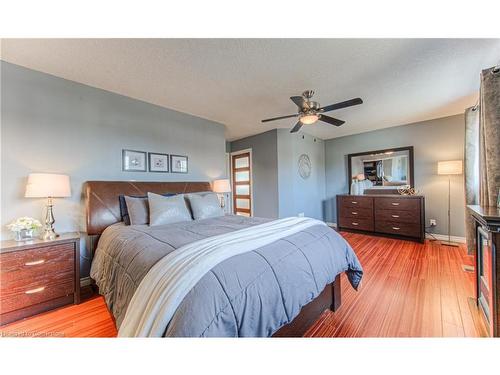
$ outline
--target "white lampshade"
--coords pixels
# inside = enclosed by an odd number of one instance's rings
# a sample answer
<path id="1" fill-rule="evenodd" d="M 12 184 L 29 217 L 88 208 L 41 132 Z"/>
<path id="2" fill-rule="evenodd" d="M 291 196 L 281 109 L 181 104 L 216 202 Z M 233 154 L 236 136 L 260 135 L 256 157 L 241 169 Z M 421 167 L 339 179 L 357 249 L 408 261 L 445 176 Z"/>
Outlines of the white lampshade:
<path id="1" fill-rule="evenodd" d="M 221 179 L 213 181 L 213 191 L 217 193 L 226 193 L 231 192 L 231 190 L 230 181 L 227 179 Z"/>
<path id="2" fill-rule="evenodd" d="M 438 164 L 438 175 L 457 175 L 462 174 L 462 160 L 454 160 L 452 161 L 439 161 Z"/>
<path id="3" fill-rule="evenodd" d="M 28 181 L 26 187 L 25 197 L 30 198 L 64 197 L 70 197 L 71 195 L 70 179 L 67 175 L 39 173 L 33 173 L 28 176 Z"/>

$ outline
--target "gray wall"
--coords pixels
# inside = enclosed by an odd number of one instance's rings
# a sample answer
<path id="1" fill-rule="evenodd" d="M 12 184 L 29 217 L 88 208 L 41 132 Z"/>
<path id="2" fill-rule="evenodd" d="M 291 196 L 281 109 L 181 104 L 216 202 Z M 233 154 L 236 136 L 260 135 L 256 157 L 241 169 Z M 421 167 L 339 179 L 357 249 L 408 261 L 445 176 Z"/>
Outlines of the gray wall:
<path id="1" fill-rule="evenodd" d="M 433 233 L 447 234 L 447 204 L 448 182 L 447 176 L 437 176 L 437 162 L 441 160 L 454 160 L 463 159 L 465 126 L 463 114 L 400 126 L 349 136 L 337 138 L 326 141 L 326 198 L 325 205 L 326 221 L 336 222 L 335 194 L 348 193 L 347 168 L 347 154 L 395 147 L 414 146 L 415 168 L 415 186 L 426 197 L 426 225 L 429 226 L 429 219 L 433 218 L 437 220 L 437 226 Z M 452 235 L 463 237 L 465 212 L 463 175 L 451 176 L 451 189 Z"/>
<path id="2" fill-rule="evenodd" d="M 267 132 L 256 135 L 231 142 L 231 152 L 239 151 L 252 148 L 253 206 L 253 215 L 256 216 L 270 218 L 276 218 L 279 216 L 278 205 L 279 200 L 278 191 L 278 179 L 277 132 L 275 129 Z"/>
<path id="3" fill-rule="evenodd" d="M 74 231 L 85 231 L 85 211 L 82 202 L 82 184 L 88 180 L 136 180 L 153 181 L 196 180 L 205 181 L 223 177 L 225 173 L 225 149 L 224 126 L 220 124 L 45 74 L 1 61 L 1 178 L 1 216 L 2 238 L 8 235 L 5 225 L 17 217 L 26 215 L 42 219 L 45 200 L 23 198 L 27 174 L 33 172 L 46 172 L 70 174 L 72 187 L 72 198 L 55 200 L 56 230 L 61 232 Z M 121 172 L 121 149 L 128 149 L 185 155 L 189 157 L 189 174 Z M 84 261 L 82 272 L 86 274 L 88 266 Z"/>
<path id="4" fill-rule="evenodd" d="M 322 203 L 325 196 L 325 150 L 323 141 L 302 133 L 292 134 L 286 129 L 274 130 L 231 142 L 231 151 L 233 152 L 251 148 L 253 157 L 254 211 L 255 216 L 275 218 L 293 216 L 303 212 L 306 216 L 323 219 Z M 310 177 L 305 180 L 301 178 L 298 172 L 298 160 L 300 155 L 305 153 L 309 155 L 312 165 L 312 172 Z"/>
<path id="5" fill-rule="evenodd" d="M 323 140 L 318 139 L 306 134 L 298 133 L 291 134 L 288 129 L 278 129 L 278 155 L 279 217 L 297 216 L 299 213 L 303 213 L 307 216 L 323 220 L 323 214 L 322 203 L 325 199 L 325 145 Z M 301 178 L 298 172 L 298 162 L 301 154 L 306 154 L 310 157 L 312 167 L 310 177 L 306 179 Z"/>

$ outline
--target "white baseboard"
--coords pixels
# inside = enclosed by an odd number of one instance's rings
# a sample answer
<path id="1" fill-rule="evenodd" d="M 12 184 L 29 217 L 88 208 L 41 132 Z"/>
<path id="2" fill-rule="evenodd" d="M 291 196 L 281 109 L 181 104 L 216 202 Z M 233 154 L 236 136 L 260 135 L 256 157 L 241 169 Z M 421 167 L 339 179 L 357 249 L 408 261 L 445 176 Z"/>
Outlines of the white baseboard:
<path id="1" fill-rule="evenodd" d="M 447 235 L 439 234 L 432 234 L 426 233 L 426 238 L 429 239 L 434 239 L 446 241 L 448 240 L 448 236 Z M 461 243 L 466 243 L 466 239 L 465 237 L 455 236 L 451 236 L 451 238 L 450 238 L 452 242 Z M 337 228 L 337 223 L 327 222 L 326 223 L 327 225 L 333 227 Z"/>
<path id="2" fill-rule="evenodd" d="M 86 278 L 81 278 L 80 281 L 80 287 L 83 287 L 91 285 L 91 278 L 89 277 L 84 277 Z"/>
<path id="3" fill-rule="evenodd" d="M 448 235 L 438 234 L 432 234 L 426 233 L 426 238 L 429 239 L 435 239 L 439 240 L 448 241 Z M 451 236 L 450 238 L 451 242 L 462 243 L 466 243 L 466 239 L 465 237 L 455 236 Z"/>

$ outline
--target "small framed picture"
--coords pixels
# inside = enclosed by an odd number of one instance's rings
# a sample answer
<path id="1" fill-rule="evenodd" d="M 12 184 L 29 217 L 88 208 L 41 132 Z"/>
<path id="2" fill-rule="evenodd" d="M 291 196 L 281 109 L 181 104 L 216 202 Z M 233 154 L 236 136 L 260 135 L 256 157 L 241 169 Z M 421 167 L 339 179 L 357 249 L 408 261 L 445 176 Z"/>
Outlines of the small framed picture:
<path id="1" fill-rule="evenodd" d="M 151 153 L 152 152 L 148 153 L 149 157 L 149 171 L 152 172 L 162 172 L 164 173 L 169 172 L 169 154 Z"/>
<path id="2" fill-rule="evenodd" d="M 174 173 L 188 173 L 188 156 L 172 155 L 170 156 L 171 166 L 171 172 Z"/>
<path id="3" fill-rule="evenodd" d="M 122 171 L 139 172 L 147 172 L 147 153 L 140 151 L 122 149 Z"/>

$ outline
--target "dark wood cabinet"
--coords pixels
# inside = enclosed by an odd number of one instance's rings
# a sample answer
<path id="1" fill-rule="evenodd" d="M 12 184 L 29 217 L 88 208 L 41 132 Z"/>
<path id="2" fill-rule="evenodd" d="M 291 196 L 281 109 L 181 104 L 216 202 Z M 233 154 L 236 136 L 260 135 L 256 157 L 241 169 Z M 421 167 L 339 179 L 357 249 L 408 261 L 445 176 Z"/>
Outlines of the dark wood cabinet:
<path id="1" fill-rule="evenodd" d="M 478 306 L 482 312 L 485 319 L 484 320 L 488 328 L 490 336 L 495 337 L 500 337 L 500 260 L 498 256 L 500 249 L 500 209 L 496 207 L 488 207 L 472 205 L 468 207 L 468 213 L 473 217 L 475 225 L 475 258 L 476 292 L 475 298 Z"/>
<path id="2" fill-rule="evenodd" d="M 51 241 L 35 240 L 26 242 L 2 241 L 0 251 L 0 325 L 5 324 L 68 304 L 73 303 L 78 304 L 80 299 L 79 266 L 79 234 L 62 234 L 58 239 Z"/>
<path id="3" fill-rule="evenodd" d="M 349 195 L 337 195 L 337 225 L 340 230 L 352 230 L 375 234 L 392 236 L 424 242 L 425 238 L 425 201 L 423 196 L 379 195 L 365 195 L 361 196 Z"/>

